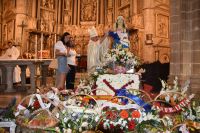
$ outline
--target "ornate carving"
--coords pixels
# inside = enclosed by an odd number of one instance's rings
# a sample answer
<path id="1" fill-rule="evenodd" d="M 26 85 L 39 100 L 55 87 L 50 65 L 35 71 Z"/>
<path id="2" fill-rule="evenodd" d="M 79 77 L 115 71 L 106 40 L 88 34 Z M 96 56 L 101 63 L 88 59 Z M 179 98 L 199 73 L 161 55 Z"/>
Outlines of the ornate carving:
<path id="1" fill-rule="evenodd" d="M 168 16 L 161 14 L 157 14 L 156 19 L 156 34 L 159 38 L 160 37 L 168 38 L 168 33 L 169 35 L 168 31 L 169 33 L 169 16 Z"/>
<path id="2" fill-rule="evenodd" d="M 3 20 L 7 22 L 12 20 L 15 19 L 16 15 L 14 11 L 12 10 L 6 10 L 3 14 Z"/>
<path id="3" fill-rule="evenodd" d="M 48 21 L 49 25 L 49 32 L 54 32 L 55 22 L 54 18 L 54 14 L 55 13 L 51 12 L 49 14 L 49 23 Z"/>
<path id="4" fill-rule="evenodd" d="M 64 15 L 64 24 L 66 25 L 70 25 L 71 23 L 71 17 L 69 12 L 67 10 L 66 13 Z"/>
<path id="5" fill-rule="evenodd" d="M 97 5 L 97 0 L 81 0 L 81 21 L 84 21 L 82 22 L 87 21 L 96 21 L 96 17 Z"/>
<path id="6" fill-rule="evenodd" d="M 108 8 L 112 8 L 113 6 L 113 0 L 108 0 Z"/>
<path id="7" fill-rule="evenodd" d="M 3 3 L 3 11 L 10 10 L 10 9 L 14 9 L 15 5 L 15 0 L 4 0 Z"/>
<path id="8" fill-rule="evenodd" d="M 134 25 L 136 27 L 140 28 L 144 28 L 144 18 L 142 14 L 136 14 L 138 15 L 134 15 L 132 18 L 132 25 Z"/>
<path id="9" fill-rule="evenodd" d="M 70 0 L 65 0 L 64 3 L 64 9 L 66 10 L 70 10 L 71 8 L 72 3 L 71 5 L 72 1 Z"/>
<path id="10" fill-rule="evenodd" d="M 50 32 L 54 32 L 55 22 L 55 16 L 54 18 L 55 12 L 43 9 L 41 11 L 41 23 L 40 27 L 41 31 Z"/>
<path id="11" fill-rule="evenodd" d="M 41 3 L 42 7 L 52 9 L 54 9 L 55 1 L 53 0 L 41 0 Z"/>
<path id="12" fill-rule="evenodd" d="M 30 16 L 32 15 L 32 8 L 33 0 L 28 0 L 26 4 L 27 4 L 26 7 L 27 15 Z"/>
<path id="13" fill-rule="evenodd" d="M 7 24 L 7 39 L 9 40 L 14 39 L 14 28 L 15 24 L 13 19 L 11 22 L 10 20 Z"/>
<path id="14" fill-rule="evenodd" d="M 119 15 L 123 16 L 125 18 L 126 22 L 129 22 L 130 20 L 130 7 L 128 5 L 128 7 L 121 10 L 120 9 Z"/>
<path id="15" fill-rule="evenodd" d="M 108 24 L 112 24 L 113 22 L 113 13 L 111 8 L 110 10 L 108 10 L 107 18 L 107 22 Z"/>

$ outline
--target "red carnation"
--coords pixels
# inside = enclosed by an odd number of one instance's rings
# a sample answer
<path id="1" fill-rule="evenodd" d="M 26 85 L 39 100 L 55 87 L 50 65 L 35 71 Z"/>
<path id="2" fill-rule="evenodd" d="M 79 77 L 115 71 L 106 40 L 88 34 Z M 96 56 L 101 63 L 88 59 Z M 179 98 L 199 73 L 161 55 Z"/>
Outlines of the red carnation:
<path id="1" fill-rule="evenodd" d="M 112 120 L 116 119 L 117 116 L 115 111 L 108 111 L 106 112 L 107 118 L 108 119 Z"/>
<path id="2" fill-rule="evenodd" d="M 114 127 L 114 125 L 112 124 L 110 124 L 110 129 L 113 129 Z"/>
<path id="3" fill-rule="evenodd" d="M 34 101 L 33 107 L 35 108 L 33 109 L 39 109 L 40 107 L 39 101 Z"/>
<path id="4" fill-rule="evenodd" d="M 130 130 L 134 130 L 135 126 L 135 122 L 133 120 L 129 122 L 128 125 L 128 129 Z"/>
<path id="5" fill-rule="evenodd" d="M 126 110 L 122 110 L 120 113 L 120 117 L 125 119 L 128 118 L 129 115 L 127 111 Z"/>
<path id="6" fill-rule="evenodd" d="M 140 116 L 140 112 L 136 110 L 135 109 L 132 113 L 132 117 L 135 118 L 139 118 Z"/>

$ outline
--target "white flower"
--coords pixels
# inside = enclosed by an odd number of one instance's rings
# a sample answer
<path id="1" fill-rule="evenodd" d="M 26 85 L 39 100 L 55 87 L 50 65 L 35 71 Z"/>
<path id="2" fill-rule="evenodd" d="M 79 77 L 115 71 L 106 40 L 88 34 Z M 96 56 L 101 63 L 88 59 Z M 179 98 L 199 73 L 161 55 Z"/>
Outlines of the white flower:
<path id="1" fill-rule="evenodd" d="M 59 118 L 59 113 L 57 113 L 56 116 L 56 118 Z"/>
<path id="2" fill-rule="evenodd" d="M 125 127 L 127 122 L 125 121 L 123 121 L 122 124 L 123 127 Z"/>
<path id="3" fill-rule="evenodd" d="M 57 127 L 55 128 L 56 132 L 60 132 L 60 131 L 59 127 Z"/>
<path id="4" fill-rule="evenodd" d="M 72 133 L 72 129 L 68 128 L 66 132 L 67 133 Z"/>
<path id="5" fill-rule="evenodd" d="M 66 116 L 64 119 L 65 124 L 68 120 L 68 118 Z"/>
<path id="6" fill-rule="evenodd" d="M 108 129 L 106 121 L 103 125 L 104 130 L 105 129 Z"/>
<path id="7" fill-rule="evenodd" d="M 76 113 L 74 113 L 73 112 L 72 117 L 75 117 L 76 115 Z"/>
<path id="8" fill-rule="evenodd" d="M 81 126 L 82 127 L 87 127 L 88 125 L 88 123 L 87 122 L 83 122 Z"/>
<path id="9" fill-rule="evenodd" d="M 66 112 L 65 108 L 63 111 L 62 109 L 62 114 L 65 114 Z"/>
<path id="10" fill-rule="evenodd" d="M 98 75 L 98 71 L 97 73 L 95 70 L 94 75 Z"/>
<path id="11" fill-rule="evenodd" d="M 80 132 L 82 132 L 82 128 L 80 126 L 79 131 Z"/>
<path id="12" fill-rule="evenodd" d="M 68 125 L 69 129 L 71 126 L 69 123 Z"/>
<path id="13" fill-rule="evenodd" d="M 99 120 L 99 116 L 96 116 L 95 118 L 95 122 L 98 122 Z"/>
<path id="14" fill-rule="evenodd" d="M 82 117 L 87 119 L 89 116 L 87 115 L 85 115 Z"/>

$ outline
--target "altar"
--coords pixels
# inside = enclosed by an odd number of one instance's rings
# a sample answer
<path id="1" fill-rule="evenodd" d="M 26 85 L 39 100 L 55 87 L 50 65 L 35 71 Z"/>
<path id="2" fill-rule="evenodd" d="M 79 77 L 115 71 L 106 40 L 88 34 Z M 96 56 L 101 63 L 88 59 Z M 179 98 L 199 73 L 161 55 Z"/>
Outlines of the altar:
<path id="1" fill-rule="evenodd" d="M 2 84 L 6 84 L 5 92 L 12 92 L 16 91 L 13 88 L 13 81 L 12 79 L 13 75 L 13 71 L 17 64 L 21 69 L 21 85 L 24 86 L 25 86 L 26 82 L 26 68 L 29 67 L 30 71 L 30 81 L 31 87 L 30 92 L 34 92 L 36 87 L 35 82 L 35 73 L 36 68 L 38 65 L 41 66 L 40 72 L 42 77 L 42 83 L 40 84 L 45 85 L 46 83 L 46 79 L 48 70 L 48 66 L 52 59 L 19 59 L 15 60 L 1 59 L 0 62 L 0 68 L 2 71 Z"/>

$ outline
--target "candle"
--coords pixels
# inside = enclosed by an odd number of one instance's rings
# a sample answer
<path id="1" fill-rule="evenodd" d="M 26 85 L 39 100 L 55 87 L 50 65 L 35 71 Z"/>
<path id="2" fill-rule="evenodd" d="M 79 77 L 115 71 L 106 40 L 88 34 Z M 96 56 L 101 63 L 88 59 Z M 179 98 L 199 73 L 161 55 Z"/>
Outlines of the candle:
<path id="1" fill-rule="evenodd" d="M 28 40 L 27 43 L 27 47 L 26 45 L 27 51 L 28 54 Z"/>
<path id="2" fill-rule="evenodd" d="M 43 32 L 41 35 L 41 45 L 40 52 L 41 50 L 40 56 L 41 60 L 43 57 L 42 57 L 43 45 Z"/>
<path id="3" fill-rule="evenodd" d="M 53 45 L 53 58 L 55 58 L 55 49 Z M 56 33 L 55 36 L 55 41 L 54 46 L 56 43 Z"/>
<path id="4" fill-rule="evenodd" d="M 55 35 L 55 44 L 56 42 L 56 33 Z"/>
<path id="5" fill-rule="evenodd" d="M 37 35 L 35 35 L 35 59 L 37 59 Z"/>

